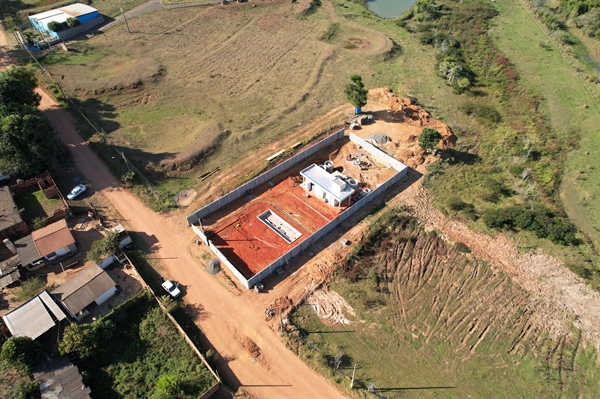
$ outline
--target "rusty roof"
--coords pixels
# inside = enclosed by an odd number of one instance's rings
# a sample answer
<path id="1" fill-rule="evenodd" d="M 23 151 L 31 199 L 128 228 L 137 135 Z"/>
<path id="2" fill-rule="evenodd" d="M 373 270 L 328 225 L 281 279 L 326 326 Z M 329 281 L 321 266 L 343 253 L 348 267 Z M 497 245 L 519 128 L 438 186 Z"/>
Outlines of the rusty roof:
<path id="1" fill-rule="evenodd" d="M 59 300 L 60 300 L 69 311 L 74 315 L 81 311 L 110 289 L 116 285 L 115 281 L 103 270 L 97 264 L 93 264 L 84 268 L 76 275 L 51 292 Z"/>
<path id="2" fill-rule="evenodd" d="M 0 231 L 16 225 L 23 221 L 22 220 L 17 207 L 9 190 L 9 186 L 0 187 Z"/>
<path id="3" fill-rule="evenodd" d="M 75 242 L 72 234 L 65 220 L 61 220 L 51 224 L 41 229 L 32 232 L 32 238 L 35 245 L 36 246 L 41 257 L 48 255 Z"/>

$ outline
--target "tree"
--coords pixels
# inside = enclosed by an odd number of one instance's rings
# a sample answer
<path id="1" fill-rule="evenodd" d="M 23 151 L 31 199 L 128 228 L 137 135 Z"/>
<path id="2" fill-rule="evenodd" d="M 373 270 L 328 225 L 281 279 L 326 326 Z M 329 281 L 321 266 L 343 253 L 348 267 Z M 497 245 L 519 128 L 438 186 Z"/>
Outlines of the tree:
<path id="1" fill-rule="evenodd" d="M 52 21 L 47 24 L 48 29 L 54 32 L 58 32 L 62 30 L 63 28 L 63 24 L 56 21 Z"/>
<path id="2" fill-rule="evenodd" d="M 97 262 L 106 257 L 115 253 L 119 247 L 119 242 L 118 233 L 110 231 L 108 231 L 105 237 L 92 243 L 90 251 L 87 252 L 86 257 L 89 261 Z"/>
<path id="3" fill-rule="evenodd" d="M 66 19 L 66 24 L 71 28 L 75 27 L 79 25 L 80 25 L 80 21 L 76 18 L 70 17 Z"/>
<path id="4" fill-rule="evenodd" d="M 364 106 L 367 102 L 367 97 L 368 91 L 364 87 L 361 76 L 357 75 L 353 75 L 349 78 L 353 83 L 348 83 L 345 88 L 344 92 L 346 95 L 349 102 L 355 107 L 359 108 Z"/>
<path id="5" fill-rule="evenodd" d="M 35 341 L 28 337 L 10 337 L 4 344 L 0 353 L 0 359 L 7 363 L 9 366 L 27 373 L 31 373 L 34 367 L 41 358 L 43 353 L 42 350 L 42 346 L 39 342 Z"/>
<path id="6" fill-rule="evenodd" d="M 0 103 L 9 109 L 23 105 L 38 106 L 42 97 L 34 91 L 38 83 L 33 71 L 23 67 L 17 67 L 13 66 L 3 71 L 0 71 Z"/>
<path id="7" fill-rule="evenodd" d="M 437 130 L 430 128 L 424 128 L 419 137 L 419 144 L 423 150 L 427 150 L 435 148 L 439 142 L 442 138 L 441 134 Z"/>
<path id="8" fill-rule="evenodd" d="M 40 397 L 40 391 L 39 384 L 35 381 L 20 381 L 9 390 L 8 395 L 8 399 L 36 399 Z"/>
<path id="9" fill-rule="evenodd" d="M 16 108 L 12 108 L 0 106 L 0 155 L 0 170 L 29 174 L 41 173 L 45 170 L 57 167 L 63 153 L 63 147 L 56 137 L 54 130 L 48 119 L 36 108 L 30 105 L 22 105 Z"/>
<path id="10" fill-rule="evenodd" d="M 112 338 L 115 329 L 115 325 L 111 320 L 105 319 L 100 319 L 91 324 L 72 324 L 66 328 L 63 338 L 59 344 L 58 348 L 61 355 L 68 354 L 76 354 L 82 359 L 95 356 L 102 344 Z"/>

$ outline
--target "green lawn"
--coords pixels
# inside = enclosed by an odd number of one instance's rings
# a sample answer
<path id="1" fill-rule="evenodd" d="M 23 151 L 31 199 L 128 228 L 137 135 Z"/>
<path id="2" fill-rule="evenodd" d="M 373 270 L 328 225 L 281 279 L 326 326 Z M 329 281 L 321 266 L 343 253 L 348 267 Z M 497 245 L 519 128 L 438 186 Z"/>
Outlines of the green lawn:
<path id="1" fill-rule="evenodd" d="M 46 198 L 43 192 L 37 188 L 28 191 L 15 197 L 15 202 L 21 213 L 23 219 L 29 226 L 34 218 L 45 218 L 53 215 L 54 211 L 62 208 L 65 206 L 59 198 Z"/>

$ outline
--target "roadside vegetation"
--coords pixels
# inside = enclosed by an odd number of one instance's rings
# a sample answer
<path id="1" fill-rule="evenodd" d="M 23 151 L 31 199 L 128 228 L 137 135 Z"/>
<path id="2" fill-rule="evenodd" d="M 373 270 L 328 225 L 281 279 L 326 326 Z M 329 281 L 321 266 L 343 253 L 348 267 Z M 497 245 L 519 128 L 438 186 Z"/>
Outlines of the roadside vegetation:
<path id="1" fill-rule="evenodd" d="M 426 232 L 418 221 L 405 215 L 401 209 L 392 209 L 381 214 L 342 263 L 328 289 L 339 293 L 349 305 L 355 316 L 346 307 L 338 305 L 351 324 L 333 324 L 321 321 L 314 311 L 321 304 L 309 298 L 290 318 L 300 330 L 288 329 L 287 339 L 289 346 L 311 365 L 332 379 L 347 392 L 356 364 L 355 397 L 369 397 L 367 392 L 379 397 L 394 398 L 404 397 L 409 392 L 418 392 L 419 397 L 463 398 L 468 397 L 594 397 L 600 377 L 600 369 L 596 363 L 597 353 L 592 345 L 583 346 L 581 335 L 566 319 L 561 329 L 548 323 L 553 311 L 541 306 L 513 282 L 510 277 L 492 269 L 488 264 L 465 254 L 465 246 L 448 244 L 434 231 Z"/>
<path id="2" fill-rule="evenodd" d="M 78 367 L 89 376 L 88 384 L 92 391 L 107 399 L 114 398 L 197 398 L 216 382 L 208 369 L 204 366 L 177 331 L 173 325 L 148 292 L 144 291 L 109 314 L 89 325 L 68 327 L 59 348 L 62 352 L 78 354 L 79 360 Z"/>

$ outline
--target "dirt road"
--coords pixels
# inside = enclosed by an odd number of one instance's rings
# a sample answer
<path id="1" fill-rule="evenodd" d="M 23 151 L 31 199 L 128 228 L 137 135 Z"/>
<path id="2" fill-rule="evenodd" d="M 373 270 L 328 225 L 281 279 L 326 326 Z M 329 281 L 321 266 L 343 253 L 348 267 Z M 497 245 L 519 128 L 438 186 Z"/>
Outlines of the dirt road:
<path id="1" fill-rule="evenodd" d="M 335 398 L 344 397 L 319 376 L 306 366 L 284 346 L 280 338 L 264 322 L 264 315 L 258 306 L 254 306 L 253 292 L 247 292 L 235 297 L 218 282 L 209 276 L 189 252 L 188 247 L 194 235 L 181 218 L 176 219 L 159 215 L 149 210 L 133 195 L 125 189 L 77 132 L 70 115 L 59 107 L 49 95 L 39 90 L 42 100 L 40 107 L 53 124 L 61 140 L 67 144 L 79 169 L 90 182 L 96 191 L 102 193 L 123 217 L 131 230 L 140 234 L 152 249 L 156 257 L 161 258 L 168 275 L 180 282 L 187 288 L 186 302 L 199 305 L 204 309 L 200 327 L 225 361 L 219 371 L 226 381 L 234 386 L 242 386 L 244 390 L 259 397 L 272 398 Z M 260 347 L 261 354 L 254 363 L 242 344 L 248 337 Z"/>
<path id="2" fill-rule="evenodd" d="M 277 334 L 265 324 L 262 306 L 254 292 L 245 292 L 237 296 L 233 295 L 204 271 L 204 267 L 190 255 L 188 246 L 193 241 L 193 232 L 184 223 L 183 217 L 164 217 L 149 210 L 133 195 L 122 187 L 120 183 L 78 133 L 71 115 L 59 107 L 47 93 L 37 90 L 42 97 L 40 108 L 50 120 L 62 141 L 68 145 L 77 166 L 98 193 L 103 194 L 122 216 L 131 231 L 137 232 L 154 252 L 154 256 L 161 259 L 168 276 L 180 282 L 186 289 L 185 302 L 198 305 L 202 312 L 200 326 L 205 335 L 221 356 L 217 369 L 226 383 L 236 388 L 240 387 L 254 397 L 275 398 L 343 398 L 341 394 L 322 378 L 310 369 L 286 348 Z M 250 338 L 260 349 L 260 354 L 254 361 L 242 344 L 247 343 Z M 5 36 L 0 33 L 0 61 L 9 63 Z"/>

